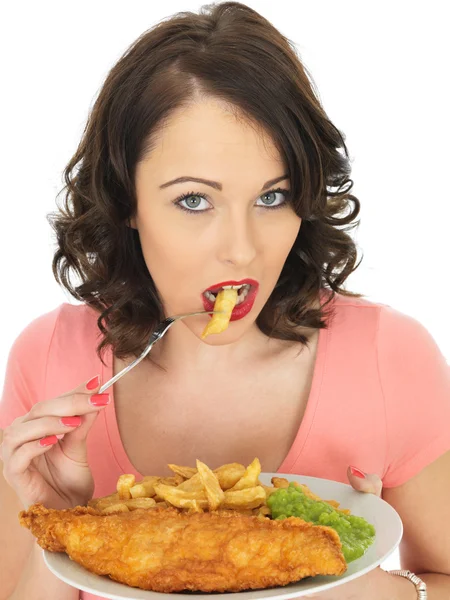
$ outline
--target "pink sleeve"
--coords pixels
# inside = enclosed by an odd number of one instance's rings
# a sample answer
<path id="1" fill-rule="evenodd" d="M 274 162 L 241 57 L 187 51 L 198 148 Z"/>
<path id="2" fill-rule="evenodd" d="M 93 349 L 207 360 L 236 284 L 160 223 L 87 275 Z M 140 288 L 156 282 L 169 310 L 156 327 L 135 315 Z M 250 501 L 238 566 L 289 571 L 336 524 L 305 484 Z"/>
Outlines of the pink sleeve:
<path id="1" fill-rule="evenodd" d="M 0 429 L 4 429 L 8 426 L 18 417 L 27 413 L 36 402 L 46 399 L 42 397 L 45 383 L 47 359 L 51 341 L 61 306 L 52 311 L 38 317 L 25 327 L 13 343 L 9 353 L 0 403 Z"/>
<path id="2" fill-rule="evenodd" d="M 387 306 L 383 306 L 380 310 L 378 349 L 379 369 L 380 379 L 385 401 L 387 428 L 387 461 L 383 483 L 385 487 L 394 487 L 402 484 L 450 449 L 450 368 L 434 339 L 424 326 L 413 318 Z"/>

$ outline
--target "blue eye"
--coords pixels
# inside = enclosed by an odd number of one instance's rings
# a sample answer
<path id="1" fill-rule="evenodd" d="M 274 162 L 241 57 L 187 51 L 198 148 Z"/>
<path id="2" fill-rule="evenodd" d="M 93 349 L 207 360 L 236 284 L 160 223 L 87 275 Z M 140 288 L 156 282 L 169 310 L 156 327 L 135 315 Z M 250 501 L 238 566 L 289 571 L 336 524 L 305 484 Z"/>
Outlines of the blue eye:
<path id="1" fill-rule="evenodd" d="M 195 191 L 183 194 L 174 200 L 174 204 L 180 209 L 190 214 L 197 213 L 205 213 L 212 209 L 200 209 L 202 199 L 206 202 L 208 201 L 206 195 Z M 263 200 L 263 204 L 256 204 L 256 206 L 271 210 L 279 209 L 288 204 L 289 195 L 290 193 L 288 189 L 278 188 L 277 189 L 269 190 L 258 198 Z M 282 197 L 277 199 L 277 195 Z"/>
<path id="2" fill-rule="evenodd" d="M 187 194 L 184 194 L 175 200 L 175 204 L 180 208 L 188 212 L 205 212 L 209 209 L 198 210 L 202 200 L 206 200 L 205 196 L 199 193 L 191 192 Z M 183 202 L 186 204 L 184 205 L 180 204 Z"/>
<path id="3" fill-rule="evenodd" d="M 271 190 L 267 192 L 260 196 L 261 200 L 262 198 L 264 203 L 257 206 L 263 206 L 266 208 L 277 208 L 281 206 L 286 202 L 286 198 L 288 194 L 288 190 L 280 189 L 275 190 Z M 278 202 L 276 197 L 278 193 L 281 197 Z M 265 203 L 267 200 L 267 204 Z"/>

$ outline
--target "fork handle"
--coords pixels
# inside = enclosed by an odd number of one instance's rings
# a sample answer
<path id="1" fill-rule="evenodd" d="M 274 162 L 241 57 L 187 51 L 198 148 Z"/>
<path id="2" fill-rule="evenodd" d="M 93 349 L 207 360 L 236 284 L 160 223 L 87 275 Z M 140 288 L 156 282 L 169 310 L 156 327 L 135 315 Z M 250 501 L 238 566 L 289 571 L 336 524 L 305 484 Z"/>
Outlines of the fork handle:
<path id="1" fill-rule="evenodd" d="M 100 394 L 105 391 L 115 383 L 122 377 L 132 369 L 147 356 L 158 337 L 153 334 L 150 342 L 142 354 L 126 367 L 110 379 L 104 384 L 100 388 L 98 392 Z"/>

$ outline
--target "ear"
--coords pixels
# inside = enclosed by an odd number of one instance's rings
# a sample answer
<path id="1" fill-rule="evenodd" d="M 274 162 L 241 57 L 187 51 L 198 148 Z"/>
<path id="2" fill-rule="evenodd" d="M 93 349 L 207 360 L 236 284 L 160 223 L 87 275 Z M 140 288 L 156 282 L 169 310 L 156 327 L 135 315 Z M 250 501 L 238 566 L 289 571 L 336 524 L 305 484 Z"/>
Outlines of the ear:
<path id="1" fill-rule="evenodd" d="M 128 221 L 127 226 L 128 226 L 133 229 L 137 229 L 137 227 L 135 217 L 131 217 Z"/>

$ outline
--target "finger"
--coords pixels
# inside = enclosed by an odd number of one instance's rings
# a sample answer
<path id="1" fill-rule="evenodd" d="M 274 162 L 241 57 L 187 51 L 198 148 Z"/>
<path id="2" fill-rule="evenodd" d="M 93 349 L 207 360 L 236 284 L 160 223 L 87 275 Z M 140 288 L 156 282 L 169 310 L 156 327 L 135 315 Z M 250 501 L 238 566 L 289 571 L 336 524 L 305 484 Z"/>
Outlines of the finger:
<path id="1" fill-rule="evenodd" d="M 63 437 L 65 433 L 73 430 L 81 425 L 83 417 L 79 416 L 73 417 L 45 417 L 28 421 L 24 421 L 5 430 L 4 443 L 5 450 L 4 453 L 4 460 L 24 444 L 33 441 L 52 435 Z"/>
<path id="2" fill-rule="evenodd" d="M 32 460 L 45 453 L 58 442 L 57 436 L 49 436 L 41 440 L 34 440 L 23 445 L 13 453 L 5 463 L 3 472 L 4 476 L 8 483 L 16 485 L 24 475 L 28 469 Z"/>
<path id="3" fill-rule="evenodd" d="M 367 473 L 353 466 L 349 466 L 347 470 L 347 475 L 350 483 L 355 490 L 366 493 L 370 493 L 381 497 L 382 489 L 382 480 L 377 474 L 371 473 Z"/>
<path id="4" fill-rule="evenodd" d="M 86 464 L 87 462 L 87 446 L 86 442 L 88 434 L 99 415 L 99 412 L 95 412 L 82 416 L 83 421 L 79 428 L 73 429 L 64 436 L 60 443 L 63 451 L 67 458 L 75 462 Z"/>
<path id="5" fill-rule="evenodd" d="M 96 376 L 81 384 L 72 390 L 65 393 L 60 396 L 67 396 L 79 391 L 82 392 L 86 391 L 91 393 L 95 393 L 100 388 L 101 384 L 101 380 L 100 375 L 96 375 Z"/>
<path id="6" fill-rule="evenodd" d="M 97 393 L 100 387 L 100 379 L 98 376 L 93 383 L 97 384 L 91 389 L 87 388 L 90 382 L 86 382 L 72 391 L 50 400 L 46 400 L 36 403 L 25 417 L 21 418 L 22 423 L 30 420 L 48 416 L 68 417 L 78 415 L 83 415 L 99 411 L 107 405 L 110 399 L 108 393 L 100 394 Z"/>

